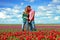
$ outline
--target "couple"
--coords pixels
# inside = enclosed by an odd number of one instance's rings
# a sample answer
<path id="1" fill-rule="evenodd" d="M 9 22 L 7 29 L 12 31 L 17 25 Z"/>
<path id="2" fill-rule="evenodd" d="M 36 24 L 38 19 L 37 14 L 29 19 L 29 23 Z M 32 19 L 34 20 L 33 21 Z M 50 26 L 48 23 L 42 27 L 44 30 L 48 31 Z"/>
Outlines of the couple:
<path id="1" fill-rule="evenodd" d="M 26 24 L 26 28 L 28 31 L 30 26 L 30 31 L 31 31 L 35 30 L 36 32 L 34 20 L 34 16 L 35 14 L 34 10 L 31 9 L 31 6 L 27 6 L 25 9 L 25 11 L 24 11 L 22 16 L 23 20 L 22 29 L 24 32 L 24 27 Z"/>

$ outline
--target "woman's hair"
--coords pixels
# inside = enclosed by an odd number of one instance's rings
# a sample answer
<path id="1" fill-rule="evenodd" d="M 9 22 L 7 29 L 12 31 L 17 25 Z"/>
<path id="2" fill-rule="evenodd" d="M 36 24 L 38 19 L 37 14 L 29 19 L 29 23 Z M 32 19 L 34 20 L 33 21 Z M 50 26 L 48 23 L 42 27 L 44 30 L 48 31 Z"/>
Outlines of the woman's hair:
<path id="1" fill-rule="evenodd" d="M 24 12 L 27 13 L 28 13 L 27 7 L 26 7 Z"/>

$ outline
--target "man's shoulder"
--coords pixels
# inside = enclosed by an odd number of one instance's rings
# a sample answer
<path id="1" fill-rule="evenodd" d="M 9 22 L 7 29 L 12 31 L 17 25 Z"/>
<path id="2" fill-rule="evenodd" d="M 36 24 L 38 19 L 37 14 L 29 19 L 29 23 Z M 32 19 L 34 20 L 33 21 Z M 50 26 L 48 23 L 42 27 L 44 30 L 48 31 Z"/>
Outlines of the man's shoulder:
<path id="1" fill-rule="evenodd" d="M 33 10 L 31 10 L 31 12 L 36 12 Z"/>
<path id="2" fill-rule="evenodd" d="M 33 11 L 35 10 L 30 10 Z"/>

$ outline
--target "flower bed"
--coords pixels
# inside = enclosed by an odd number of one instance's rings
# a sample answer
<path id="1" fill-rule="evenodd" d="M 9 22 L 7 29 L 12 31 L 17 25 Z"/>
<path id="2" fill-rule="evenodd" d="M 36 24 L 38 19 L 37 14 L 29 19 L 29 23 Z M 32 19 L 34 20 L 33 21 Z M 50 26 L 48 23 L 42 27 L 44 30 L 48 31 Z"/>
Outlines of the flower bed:
<path id="1" fill-rule="evenodd" d="M 51 31 L 38 31 L 34 32 L 26 31 L 14 32 L 1 32 L 0 35 L 0 40 L 60 40 L 60 32 L 53 30 L 49 30 Z"/>

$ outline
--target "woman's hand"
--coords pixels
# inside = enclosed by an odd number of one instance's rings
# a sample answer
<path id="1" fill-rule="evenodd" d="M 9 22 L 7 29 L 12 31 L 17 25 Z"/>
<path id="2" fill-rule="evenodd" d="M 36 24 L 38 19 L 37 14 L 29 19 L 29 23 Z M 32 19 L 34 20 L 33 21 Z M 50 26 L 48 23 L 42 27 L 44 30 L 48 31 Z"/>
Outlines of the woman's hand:
<path id="1" fill-rule="evenodd" d="M 29 18 L 25 17 L 23 17 L 27 19 Z"/>

